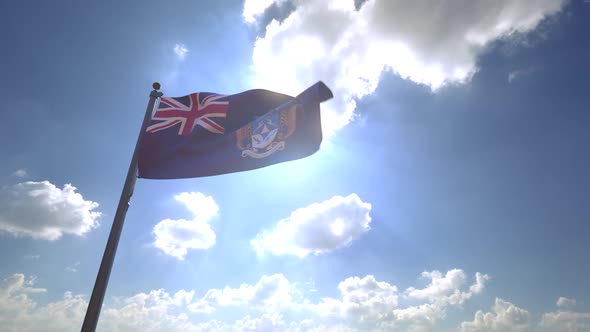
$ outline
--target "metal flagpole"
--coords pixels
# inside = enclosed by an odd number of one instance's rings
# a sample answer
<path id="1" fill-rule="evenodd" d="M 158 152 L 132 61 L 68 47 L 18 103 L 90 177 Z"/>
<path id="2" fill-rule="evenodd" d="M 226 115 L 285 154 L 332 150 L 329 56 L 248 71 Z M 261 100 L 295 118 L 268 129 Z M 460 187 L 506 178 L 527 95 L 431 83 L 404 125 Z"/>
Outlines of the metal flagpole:
<path id="1" fill-rule="evenodd" d="M 151 117 L 157 98 L 164 94 L 159 92 L 160 84 L 156 82 L 151 86 L 155 89 L 151 91 L 149 101 L 130 164 L 127 175 L 113 222 L 93 290 L 85 316 L 81 331 L 84 332 L 94 332 L 97 325 L 110 274 L 118 245 L 130 199 L 133 193 L 136 178 L 138 158 L 138 151 L 139 143 L 146 129 Z"/>

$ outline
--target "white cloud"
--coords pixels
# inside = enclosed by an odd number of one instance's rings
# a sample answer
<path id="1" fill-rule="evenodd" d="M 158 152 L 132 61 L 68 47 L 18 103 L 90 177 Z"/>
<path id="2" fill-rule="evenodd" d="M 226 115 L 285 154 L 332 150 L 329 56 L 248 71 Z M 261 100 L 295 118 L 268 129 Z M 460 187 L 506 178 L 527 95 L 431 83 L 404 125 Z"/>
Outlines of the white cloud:
<path id="1" fill-rule="evenodd" d="M 65 269 L 65 271 L 71 272 L 73 273 L 78 272 L 78 269 L 80 265 L 80 262 L 76 262 L 72 264 L 67 266 Z"/>
<path id="2" fill-rule="evenodd" d="M 194 323 L 190 321 L 188 316 L 184 312 L 176 313 L 175 311 L 182 308 L 172 301 L 174 297 L 162 290 L 140 293 L 123 300 L 121 304 L 103 309 L 101 316 L 101 321 L 98 326 L 100 330 L 111 331 L 124 331 L 135 332 L 148 331 L 152 332 L 169 331 L 217 331 L 221 324 L 214 321 L 207 323 Z"/>
<path id="3" fill-rule="evenodd" d="M 22 169 L 19 169 L 15 171 L 12 174 L 12 176 L 19 177 L 25 177 L 27 174 L 26 170 Z"/>
<path id="4" fill-rule="evenodd" d="M 166 219 L 161 221 L 154 227 L 153 232 L 155 239 L 154 245 L 168 255 L 173 256 L 181 260 L 187 255 L 189 249 L 207 249 L 211 247 L 215 244 L 216 235 L 208 223 L 194 220 L 186 220 L 182 219 L 176 220 Z"/>
<path id="5" fill-rule="evenodd" d="M 467 278 L 462 270 L 455 269 L 447 272 L 444 276 L 438 271 L 422 273 L 423 277 L 430 278 L 430 284 L 423 289 L 419 290 L 410 286 L 404 293 L 403 300 L 412 305 L 400 305 L 402 296 L 398 292 L 397 287 L 386 282 L 378 281 L 370 275 L 363 278 L 355 277 L 348 278 L 339 284 L 340 298 L 322 298 L 318 304 L 308 304 L 312 311 L 323 316 L 340 317 L 350 321 L 362 322 L 366 328 L 375 328 L 379 331 L 437 331 L 437 322 L 446 317 L 447 309 L 452 306 L 459 307 L 474 294 L 481 292 L 484 288 L 488 276 L 477 272 L 475 282 L 467 288 Z M 472 291 L 477 288 L 477 292 Z"/>
<path id="6" fill-rule="evenodd" d="M 406 290 L 407 298 L 426 300 L 433 302 L 442 301 L 447 301 L 452 304 L 462 304 L 465 300 L 470 298 L 474 294 L 480 293 L 485 287 L 486 282 L 491 278 L 487 275 L 477 272 L 475 278 L 475 283 L 470 286 L 468 292 L 459 291 L 468 279 L 463 270 L 455 269 L 449 271 L 443 276 L 440 271 L 423 272 L 421 277 L 430 279 L 430 284 L 422 289 L 418 289 L 411 287 Z"/>
<path id="7" fill-rule="evenodd" d="M 236 288 L 211 289 L 195 301 L 195 291 L 182 289 L 173 294 L 161 289 L 138 293 L 128 297 L 119 297 L 105 302 L 98 328 L 105 331 L 156 332 L 168 331 L 221 332 L 259 331 L 276 332 L 314 332 L 333 331 L 338 332 L 371 331 L 405 332 L 418 331 L 440 331 L 453 324 L 445 313 L 451 305 L 460 310 L 461 306 L 451 298 L 457 291 L 468 294 L 473 288 L 457 281 L 460 270 L 452 270 L 442 274 L 431 272 L 422 275 L 431 279 L 421 299 L 428 302 L 405 306 L 396 286 L 371 276 L 346 278 L 338 284 L 339 294 L 338 298 L 324 298 L 315 303 L 296 290 L 296 282 L 291 282 L 282 274 L 263 276 L 253 285 L 243 284 Z M 45 304 L 35 302 L 36 293 L 48 292 L 43 288 L 36 288 L 34 278 L 27 278 L 22 274 L 15 274 L 0 282 L 0 318 L 3 330 L 12 331 L 38 332 L 66 331 L 79 329 L 88 304 L 85 297 L 67 292 L 59 300 Z M 590 331 L 590 313 L 566 311 L 544 313 L 536 324 L 531 320 L 533 316 L 527 310 L 497 298 L 491 312 L 478 311 L 473 320 L 459 324 L 458 329 L 462 332 L 574 331 Z M 209 316 L 195 315 L 191 313 L 194 303 L 206 303 L 216 308 L 231 307 L 234 314 L 247 312 L 242 318 L 234 320 L 220 319 L 210 310 Z M 404 293 L 409 294 L 415 287 L 409 287 Z M 474 284 L 481 284 L 476 276 Z"/>
<path id="8" fill-rule="evenodd" d="M 216 240 L 216 236 L 209 223 L 219 212 L 219 207 L 211 196 L 206 196 L 199 192 L 184 192 L 174 196 L 175 200 L 184 204 L 187 209 L 193 213 L 194 217 L 192 220 L 178 219 L 179 220 L 168 219 L 162 220 L 154 226 L 153 233 L 155 238 L 154 245 L 165 253 L 182 261 L 187 254 L 189 249 L 207 249 L 213 246 Z"/>
<path id="9" fill-rule="evenodd" d="M 79 329 L 84 318 L 85 312 L 88 304 L 81 295 L 74 295 L 70 292 L 65 292 L 61 300 L 39 307 L 35 310 L 30 311 L 26 313 L 26 320 L 19 322 L 23 326 L 16 331 L 67 331 Z"/>
<path id="10" fill-rule="evenodd" d="M 558 311 L 543 314 L 539 327 L 541 330 L 549 332 L 557 331 L 590 332 L 590 313 L 586 313 L 569 311 Z"/>
<path id="11" fill-rule="evenodd" d="M 253 317 L 247 316 L 240 320 L 236 321 L 234 329 L 238 331 L 272 331 L 285 330 L 285 323 L 281 314 L 275 313 L 267 313 L 257 317 Z"/>
<path id="12" fill-rule="evenodd" d="M 492 311 L 485 313 L 481 310 L 477 311 L 473 321 L 461 323 L 460 328 L 461 332 L 475 332 L 496 331 L 500 332 L 523 331 L 527 330 L 531 325 L 531 315 L 527 310 L 520 308 L 511 303 L 498 298 L 496 298 Z"/>
<path id="13" fill-rule="evenodd" d="M 317 311 L 325 315 L 339 315 L 345 317 L 349 317 L 363 321 L 374 320 L 380 320 L 389 315 L 393 309 L 397 307 L 398 301 L 397 287 L 386 282 L 378 281 L 371 274 L 362 278 L 356 277 L 347 278 L 338 285 L 341 297 L 340 299 L 327 298 L 323 298 L 319 304 L 315 307 Z"/>
<path id="14" fill-rule="evenodd" d="M 247 331 L 316 332 L 327 331 L 350 332 L 359 330 L 390 331 L 412 331 L 409 317 L 403 318 L 394 311 L 402 309 L 417 312 L 413 315 L 418 321 L 424 314 L 421 306 L 399 308 L 397 287 L 372 276 L 346 278 L 338 286 L 339 298 L 324 298 L 316 303 L 306 298 L 291 281 L 281 274 L 264 275 L 253 285 L 243 284 L 235 288 L 211 289 L 195 301 L 195 291 L 182 289 L 173 294 L 162 289 L 143 292 L 127 297 L 119 297 L 104 304 L 98 329 L 108 331 L 215 331 L 228 332 Z M 0 320 L 8 331 L 58 331 L 79 329 L 87 304 L 85 297 L 66 292 L 61 300 L 45 304 L 35 303 L 34 293 L 46 291 L 39 288 L 32 288 L 33 280 L 27 280 L 23 274 L 15 274 L 0 284 Z M 246 312 L 243 318 L 232 321 L 215 319 L 215 309 L 231 307 L 233 313 Z M 193 310 L 196 304 L 203 304 L 214 309 L 209 311 Z M 201 313 L 206 312 L 210 316 L 194 315 L 194 311 Z M 445 309 L 441 306 L 439 315 L 443 316 Z M 204 316 L 207 321 L 200 321 Z"/>
<path id="15" fill-rule="evenodd" d="M 88 302 L 81 296 L 66 292 L 61 300 L 42 305 L 33 301 L 32 294 L 47 290 L 32 287 L 22 274 L 16 274 L 0 283 L 0 320 L 2 324 L 2 330 L 30 332 L 69 331 L 78 330 L 83 320 Z M 172 314 L 173 310 L 183 307 L 192 300 L 193 293 L 182 290 L 172 295 L 162 290 L 154 290 L 147 293 L 139 293 L 127 298 L 121 298 L 112 306 L 104 305 L 97 331 L 148 331 L 152 332 L 167 331 L 216 331 L 214 322 L 199 324 L 189 322 L 186 314 Z"/>
<path id="16" fill-rule="evenodd" d="M 244 3 L 242 16 L 247 23 L 253 23 L 256 21 L 256 17 L 261 15 L 265 10 L 275 2 L 275 0 L 245 0 Z"/>
<path id="17" fill-rule="evenodd" d="M 413 287 L 407 288 L 405 292 L 407 301 L 419 300 L 428 302 L 400 308 L 395 308 L 390 319 L 382 322 L 381 326 L 387 329 L 403 331 L 425 331 L 436 330 L 437 322 L 443 319 L 446 315 L 447 308 L 451 306 L 458 307 L 474 295 L 483 291 L 487 280 L 489 280 L 489 276 L 478 272 L 475 276 L 475 282 L 468 287 L 468 291 L 464 290 L 466 287 L 467 277 L 464 271 L 459 269 L 454 269 L 446 272 L 444 275 L 439 271 L 423 272 L 421 277 L 430 279 L 430 283 L 423 289 L 417 289 Z"/>
<path id="18" fill-rule="evenodd" d="M 311 320 L 297 321 L 287 324 L 280 313 L 263 312 L 260 316 L 246 316 L 233 322 L 224 322 L 213 319 L 206 322 L 196 322 L 187 315 L 186 310 L 193 298 L 194 291 L 180 290 L 173 295 L 161 289 L 116 299 L 113 304 L 103 306 L 98 330 L 111 331 L 148 332 L 179 331 L 210 332 L 216 331 L 227 332 L 252 331 L 277 331 L 304 332 L 319 331 Z M 45 289 L 33 288 L 23 274 L 16 274 L 0 283 L 0 319 L 4 331 L 27 331 L 34 332 L 67 331 L 79 329 L 88 303 L 81 295 L 74 296 L 69 291 L 65 293 L 63 299 L 43 305 L 38 304 L 31 298 L 31 294 L 45 291 Z M 250 299 L 254 301 L 258 299 L 267 298 L 264 287 L 283 276 L 278 276 L 263 277 L 257 285 L 257 290 Z M 342 329 L 333 331 L 353 331 Z M 273 305 L 272 300 L 268 305 Z"/>
<path id="19" fill-rule="evenodd" d="M 237 305 L 258 306 L 267 306 L 279 309 L 284 305 L 288 305 L 292 301 L 292 296 L 296 291 L 293 285 L 281 273 L 268 276 L 264 275 L 255 285 L 242 284 L 237 288 L 226 287 L 222 289 L 211 289 L 199 300 L 188 306 L 189 310 L 196 312 L 212 312 L 216 310 L 215 308 L 221 306 Z"/>
<path id="20" fill-rule="evenodd" d="M 549 332 L 556 331 L 563 331 L 590 332 L 590 313 L 579 312 L 575 312 L 571 310 L 577 304 L 577 300 L 564 297 L 559 297 L 556 304 L 559 310 L 555 312 L 550 312 L 543 314 L 539 326 L 540 330 Z"/>
<path id="21" fill-rule="evenodd" d="M 15 236 L 27 236 L 35 239 L 54 240 L 58 239 L 64 234 L 83 235 L 99 225 L 97 220 L 101 213 L 92 210 L 98 208 L 98 203 L 84 199 L 80 193 L 76 193 L 76 188 L 67 183 L 62 190 L 47 181 L 42 182 L 25 182 L 6 187 L 0 188 L 0 230 L 7 232 Z"/>
<path id="22" fill-rule="evenodd" d="M 184 192 L 174 196 L 175 200 L 184 204 L 189 211 L 194 215 L 194 219 L 206 222 L 208 222 L 219 213 L 219 208 L 217 204 L 211 196 L 206 196 L 202 193 L 198 192 Z"/>
<path id="23" fill-rule="evenodd" d="M 324 254 L 346 246 L 363 234 L 369 231 L 371 204 L 364 202 L 354 193 L 346 197 L 336 196 L 320 203 L 315 203 L 303 208 L 293 211 L 289 217 L 279 221 L 271 231 L 265 230 L 258 234 L 255 239 L 251 240 L 251 244 L 260 256 L 266 251 L 276 255 L 293 255 L 304 257 L 310 254 Z"/>
<path id="24" fill-rule="evenodd" d="M 189 249 L 207 249 L 211 247 L 215 244 L 215 233 L 209 224 L 205 222 L 194 220 L 188 220 L 180 219 L 178 220 L 166 219 L 161 221 L 155 226 L 153 231 L 155 238 L 154 245 L 165 253 L 183 261 Z"/>
<path id="25" fill-rule="evenodd" d="M 431 279 L 431 283 L 424 289 L 416 289 L 412 287 L 407 290 L 408 295 L 410 298 L 434 300 L 443 296 L 446 296 L 456 290 L 466 282 L 466 275 L 462 270 L 454 269 L 447 272 L 444 277 L 439 271 L 425 272 L 422 273 L 422 277 Z"/>
<path id="26" fill-rule="evenodd" d="M 0 281 L 0 322 L 2 322 L 3 327 L 10 326 L 12 331 L 17 331 L 22 322 L 27 320 L 27 311 L 35 308 L 36 303 L 27 296 L 33 293 L 46 292 L 46 290 L 41 288 L 33 288 L 33 280 L 31 279 L 27 280 L 23 274 L 15 274 Z"/>
<path id="27" fill-rule="evenodd" d="M 472 285 L 470 287 L 470 291 L 473 293 L 477 294 L 483 291 L 483 290 L 485 286 L 486 282 L 490 280 L 490 276 L 486 274 L 482 274 L 478 272 L 476 274 L 476 282 Z"/>
<path id="28" fill-rule="evenodd" d="M 253 86 L 295 95 L 318 80 L 323 80 L 333 91 L 336 98 L 322 106 L 322 123 L 327 134 L 346 125 L 351 120 L 356 105 L 355 100 L 375 91 L 382 73 L 388 69 L 402 77 L 435 89 L 445 84 L 466 82 L 477 70 L 477 57 L 494 41 L 511 35 L 532 31 L 545 17 L 558 13 L 566 0 L 533 0 L 526 2 L 504 0 L 491 2 L 464 0 L 446 2 L 391 0 L 369 0 L 356 12 L 353 0 L 331 0 L 321 1 L 309 0 L 296 0 L 294 11 L 280 23 L 275 20 L 269 23 L 264 37 L 257 39 L 253 52 Z M 243 16 L 246 22 L 253 23 L 269 5 L 271 1 L 245 1 Z"/>
<path id="29" fill-rule="evenodd" d="M 231 325 L 225 325 L 225 328 L 216 330 L 216 331 L 247 332 L 245 331 L 284 332 L 324 332 L 328 331 L 333 332 L 356 332 L 359 330 L 342 324 L 324 324 L 318 323 L 311 319 L 306 319 L 299 321 L 286 322 L 282 314 L 276 313 L 264 313 L 257 317 L 252 317 L 249 315 L 237 321 Z"/>
<path id="30" fill-rule="evenodd" d="M 6 300 L 12 296 L 17 295 L 32 293 L 39 293 L 46 292 L 46 289 L 40 288 L 36 288 L 32 287 L 35 282 L 35 278 L 31 277 L 27 280 L 23 274 L 17 273 L 7 278 L 3 279 L 0 285 L 0 299 Z"/>
<path id="31" fill-rule="evenodd" d="M 450 322 L 440 323 L 447 318 L 446 312 L 450 305 L 461 310 L 460 304 L 452 299 L 455 292 L 469 293 L 473 287 L 466 291 L 465 282 L 457 282 L 458 270 L 451 270 L 443 274 L 432 272 L 422 274 L 432 280 L 424 289 L 422 300 L 428 302 L 407 306 L 400 305 L 400 295 L 396 286 L 369 276 L 347 278 L 338 284 L 339 298 L 324 298 L 315 304 L 296 289 L 296 283 L 289 281 L 283 274 L 265 275 L 254 285 L 243 284 L 236 288 L 211 289 L 202 297 L 195 301 L 195 291 L 182 289 L 173 294 L 160 289 L 107 301 L 102 311 L 98 329 L 108 331 L 208 331 L 235 332 L 239 331 L 304 332 L 337 331 L 341 332 L 364 331 L 442 331 Z M 3 329 L 10 331 L 66 331 L 79 329 L 88 304 L 84 296 L 65 292 L 62 299 L 45 304 L 37 303 L 34 299 L 37 293 L 46 293 L 47 289 L 35 287 L 35 278 L 26 278 L 23 274 L 14 274 L 0 282 L 0 319 Z M 462 322 L 458 328 L 461 332 L 576 331 L 590 331 L 590 313 L 567 311 L 550 312 L 542 314 L 541 319 L 535 322 L 528 311 L 502 299 L 497 298 L 491 312 L 478 311 L 472 321 Z M 200 321 L 204 316 L 193 316 L 191 312 L 195 303 L 206 303 L 217 310 L 231 307 L 245 309 L 247 313 L 243 318 L 231 321 L 214 319 Z M 405 291 L 406 295 L 417 288 L 410 287 Z"/>
<path id="32" fill-rule="evenodd" d="M 564 308 L 569 309 L 573 308 L 576 304 L 576 301 L 577 300 L 564 297 L 559 297 L 556 304 L 559 308 Z"/>
<path id="33" fill-rule="evenodd" d="M 586 312 L 576 312 L 568 310 L 560 310 L 553 312 L 549 312 L 542 314 L 540 321 L 536 323 L 532 321 L 532 316 L 528 311 L 502 299 L 497 298 L 491 312 L 477 311 L 473 321 L 460 323 L 460 332 L 513 332 L 530 331 L 530 330 L 547 332 L 566 331 L 586 332 L 590 331 L 590 313 Z M 558 307 L 571 307 L 577 302 L 573 299 L 569 299 L 564 297 L 560 297 L 557 304 Z"/>
<path id="34" fill-rule="evenodd" d="M 185 59 L 186 55 L 189 51 L 184 44 L 175 44 L 174 49 L 173 49 L 175 54 L 177 55 L 178 59 L 183 60 Z"/>

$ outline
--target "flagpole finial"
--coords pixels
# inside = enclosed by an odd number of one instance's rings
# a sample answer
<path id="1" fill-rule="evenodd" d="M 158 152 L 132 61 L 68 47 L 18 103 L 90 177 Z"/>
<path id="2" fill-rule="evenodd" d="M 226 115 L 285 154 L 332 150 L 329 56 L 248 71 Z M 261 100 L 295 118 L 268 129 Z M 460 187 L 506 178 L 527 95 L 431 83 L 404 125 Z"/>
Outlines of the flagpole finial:
<path id="1" fill-rule="evenodd" d="M 154 89 L 155 90 L 159 90 L 161 87 L 160 83 L 158 82 L 154 82 L 152 85 L 152 86 Z"/>

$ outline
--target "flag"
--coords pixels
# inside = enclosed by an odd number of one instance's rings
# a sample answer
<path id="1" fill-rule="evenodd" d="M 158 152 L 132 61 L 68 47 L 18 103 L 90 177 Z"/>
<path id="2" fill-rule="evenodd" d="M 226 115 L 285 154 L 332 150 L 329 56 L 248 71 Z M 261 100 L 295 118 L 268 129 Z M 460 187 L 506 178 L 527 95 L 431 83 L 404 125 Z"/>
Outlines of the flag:
<path id="1" fill-rule="evenodd" d="M 322 140 L 320 113 L 320 103 L 333 97 L 332 92 L 324 83 L 318 82 L 295 97 L 261 89 L 249 90 L 238 94 L 228 95 L 200 92 L 181 97 L 161 97 L 157 108 L 140 142 L 138 168 L 140 178 L 159 179 L 168 179 L 202 177 L 250 170 L 264 167 L 274 164 L 306 157 L 317 151 Z"/>

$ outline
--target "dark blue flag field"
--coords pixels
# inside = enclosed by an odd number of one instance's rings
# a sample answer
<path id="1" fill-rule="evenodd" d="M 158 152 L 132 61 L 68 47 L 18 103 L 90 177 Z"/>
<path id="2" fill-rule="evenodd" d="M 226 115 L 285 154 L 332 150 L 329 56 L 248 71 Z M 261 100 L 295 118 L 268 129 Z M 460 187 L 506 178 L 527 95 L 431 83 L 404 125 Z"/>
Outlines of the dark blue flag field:
<path id="1" fill-rule="evenodd" d="M 309 156 L 318 150 L 322 139 L 320 115 L 320 103 L 331 98 L 333 94 L 324 83 L 318 82 L 295 97 L 260 89 L 250 90 L 232 95 L 224 95 L 212 93 L 195 93 L 182 97 L 161 97 L 158 107 L 140 143 L 139 152 L 139 178 L 167 179 L 201 177 L 250 170 Z"/>

